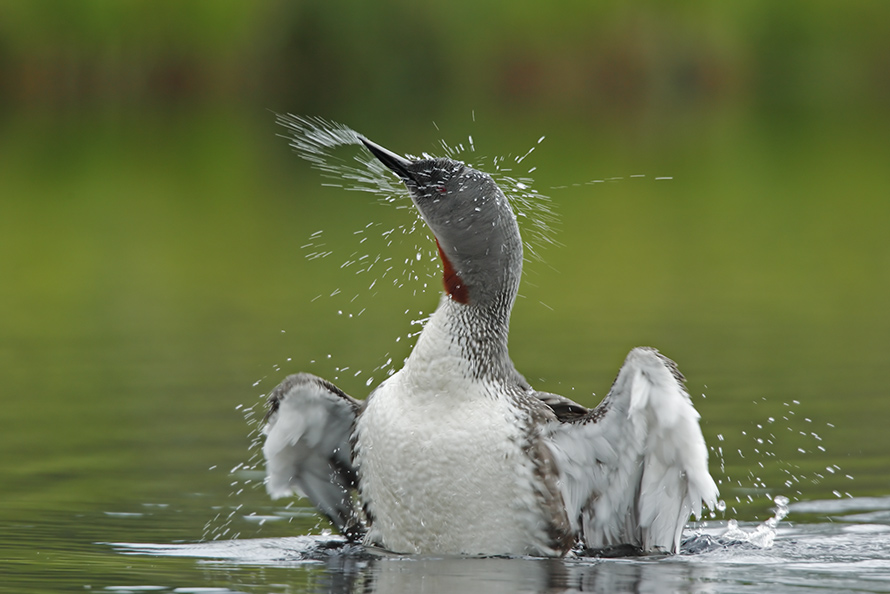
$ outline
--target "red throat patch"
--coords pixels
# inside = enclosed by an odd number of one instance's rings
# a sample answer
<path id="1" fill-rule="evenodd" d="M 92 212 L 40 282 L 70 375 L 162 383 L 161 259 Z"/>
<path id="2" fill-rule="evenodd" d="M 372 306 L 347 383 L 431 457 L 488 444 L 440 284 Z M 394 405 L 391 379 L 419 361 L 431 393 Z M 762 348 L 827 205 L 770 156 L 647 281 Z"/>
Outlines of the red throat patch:
<path id="1" fill-rule="evenodd" d="M 469 292 L 467 287 L 463 282 L 462 278 L 458 275 L 436 239 L 436 243 L 441 260 L 443 264 L 443 284 L 446 291 L 454 300 L 465 305 L 469 303 Z"/>

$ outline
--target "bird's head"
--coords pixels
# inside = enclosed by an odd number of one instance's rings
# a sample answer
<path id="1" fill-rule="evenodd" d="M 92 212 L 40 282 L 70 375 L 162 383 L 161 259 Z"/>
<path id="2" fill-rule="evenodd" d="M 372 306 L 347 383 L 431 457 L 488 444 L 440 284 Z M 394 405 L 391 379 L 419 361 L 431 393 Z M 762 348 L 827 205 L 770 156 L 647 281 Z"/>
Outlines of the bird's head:
<path id="1" fill-rule="evenodd" d="M 506 197 L 490 176 L 454 160 L 444 158 L 408 160 L 366 139 L 361 140 L 376 158 L 398 175 L 409 190 L 414 204 L 435 236 L 443 266 L 443 281 L 446 293 L 454 300 L 470 306 L 510 308 L 517 292 L 522 265 L 522 244 L 515 216 Z"/>

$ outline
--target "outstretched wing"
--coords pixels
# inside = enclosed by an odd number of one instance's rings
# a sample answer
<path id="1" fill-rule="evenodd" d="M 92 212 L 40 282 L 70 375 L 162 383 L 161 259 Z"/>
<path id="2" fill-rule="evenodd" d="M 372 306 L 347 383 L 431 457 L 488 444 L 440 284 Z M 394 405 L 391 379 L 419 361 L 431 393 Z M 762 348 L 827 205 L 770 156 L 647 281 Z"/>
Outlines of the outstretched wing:
<path id="1" fill-rule="evenodd" d="M 361 404 L 329 382 L 310 374 L 303 373 L 289 376 L 273 390 L 268 400 L 269 407 L 263 431 L 266 436 L 263 451 L 266 461 L 266 489 L 274 499 L 296 493 L 307 498 L 347 536 L 353 536 L 359 527 L 351 495 L 356 483 L 355 469 L 352 464 L 351 431 Z"/>
<path id="2" fill-rule="evenodd" d="M 684 379 L 673 362 L 654 349 L 643 347 L 630 352 L 609 393 L 599 406 L 582 417 L 551 425 L 553 455 L 561 474 L 564 501 L 574 529 L 580 529 L 586 546 L 595 550 L 628 544 L 646 551 L 677 552 L 682 531 L 691 514 L 700 515 L 703 501 L 711 508 L 715 507 L 718 490 L 708 471 L 706 446 L 698 423 L 699 417 L 683 384 Z"/>

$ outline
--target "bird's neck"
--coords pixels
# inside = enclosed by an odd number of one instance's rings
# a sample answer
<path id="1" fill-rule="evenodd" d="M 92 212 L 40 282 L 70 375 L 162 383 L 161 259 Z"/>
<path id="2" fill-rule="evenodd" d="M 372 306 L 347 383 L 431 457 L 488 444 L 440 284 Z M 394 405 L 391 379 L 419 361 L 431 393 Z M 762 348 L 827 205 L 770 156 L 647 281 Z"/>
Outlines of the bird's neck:
<path id="1" fill-rule="evenodd" d="M 406 364 L 411 372 L 432 377 L 439 375 L 439 369 L 448 368 L 463 378 L 499 382 L 515 382 L 518 375 L 509 356 L 508 347 L 509 320 L 512 298 L 507 295 L 501 303 L 485 307 L 481 307 L 459 303 L 448 295 L 443 295 L 438 307 L 424 328 Z"/>

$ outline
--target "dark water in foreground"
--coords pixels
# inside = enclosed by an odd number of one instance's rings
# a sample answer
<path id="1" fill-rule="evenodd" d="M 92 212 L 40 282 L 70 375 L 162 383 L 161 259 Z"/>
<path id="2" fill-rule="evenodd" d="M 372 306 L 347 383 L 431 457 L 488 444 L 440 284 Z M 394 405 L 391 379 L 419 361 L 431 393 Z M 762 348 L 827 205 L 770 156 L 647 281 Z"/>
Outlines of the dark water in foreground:
<path id="1" fill-rule="evenodd" d="M 782 136 L 733 119 L 641 146 L 607 130 L 518 130 L 511 124 L 467 125 L 447 138 L 452 145 L 472 134 L 480 155 L 520 155 L 537 145 L 520 174 L 535 166 L 536 188 L 550 194 L 560 218 L 541 260 L 529 260 L 511 328 L 511 355 L 534 386 L 592 404 L 604 395 L 626 352 L 635 345 L 652 344 L 679 363 L 697 407 L 727 512 L 708 519 L 707 534 L 720 535 L 733 518 L 749 533 L 770 516 L 775 496 L 787 496 L 792 505 L 770 549 L 744 544 L 670 558 L 579 560 L 380 558 L 333 553 L 323 562 L 300 559 L 307 542 L 290 539 L 326 528 L 312 512 L 267 499 L 252 439 L 263 396 L 288 373 L 305 370 L 327 377 L 360 399 L 406 356 L 418 321 L 435 307 L 438 282 L 432 245 L 409 209 L 327 186 L 276 138 L 272 121 L 205 113 L 176 120 L 144 114 L 128 122 L 58 121 L 28 114 L 8 122 L 0 143 L 3 213 L 0 224 L 0 591 L 19 592 L 288 592 L 360 589 L 382 591 L 889 591 L 890 404 L 885 378 L 890 365 L 890 200 L 890 150 L 879 124 L 825 126 Z M 425 134 L 375 139 L 401 152 L 434 151 L 439 132 Z"/>
<path id="2" fill-rule="evenodd" d="M 3 563 L 5 591 L 203 592 L 581 592 L 719 592 L 890 591 L 890 498 L 811 502 L 799 505 L 801 513 L 828 514 L 832 522 L 799 523 L 780 522 L 773 544 L 742 542 L 757 532 L 755 524 L 739 525 L 734 538 L 727 535 L 726 522 L 715 522 L 688 532 L 683 554 L 671 557 L 600 559 L 586 558 L 562 559 L 401 557 L 344 546 L 337 536 L 303 536 L 209 541 L 193 543 L 72 542 L 59 546 L 50 534 L 27 533 L 28 544 L 44 552 L 42 557 Z M 108 532 L 124 532 L 149 518 L 160 525 L 174 523 L 177 510 L 155 508 L 142 514 L 81 517 L 79 523 L 103 525 Z M 41 564 L 47 570 L 38 576 Z"/>

